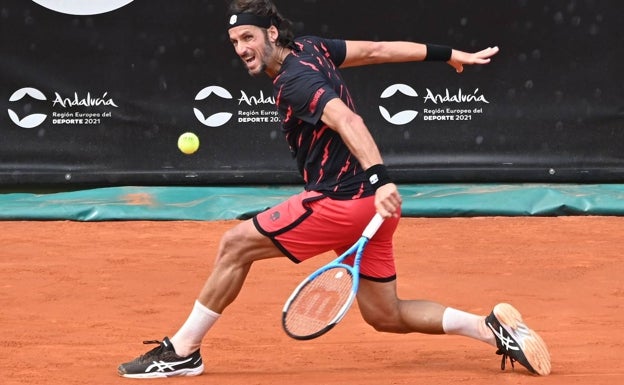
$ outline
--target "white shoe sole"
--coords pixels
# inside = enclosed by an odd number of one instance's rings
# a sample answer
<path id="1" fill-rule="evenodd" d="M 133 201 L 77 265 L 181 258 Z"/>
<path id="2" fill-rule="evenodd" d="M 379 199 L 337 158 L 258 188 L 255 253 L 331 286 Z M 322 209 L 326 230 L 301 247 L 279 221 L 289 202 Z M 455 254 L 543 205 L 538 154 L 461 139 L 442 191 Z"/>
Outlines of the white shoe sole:
<path id="1" fill-rule="evenodd" d="M 190 369 L 181 369 L 174 372 L 155 372 L 135 374 L 123 374 L 122 377 L 129 378 L 139 379 L 162 378 L 174 377 L 193 376 L 197 376 L 202 374 L 204 370 L 203 364 L 198 367 Z"/>

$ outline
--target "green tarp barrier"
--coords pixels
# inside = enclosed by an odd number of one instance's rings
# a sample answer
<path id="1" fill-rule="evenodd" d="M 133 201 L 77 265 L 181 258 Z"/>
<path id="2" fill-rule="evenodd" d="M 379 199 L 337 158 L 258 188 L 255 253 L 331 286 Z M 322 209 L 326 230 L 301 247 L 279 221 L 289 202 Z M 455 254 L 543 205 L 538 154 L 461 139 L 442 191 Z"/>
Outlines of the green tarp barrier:
<path id="1" fill-rule="evenodd" d="M 114 187 L 42 194 L 28 193 L 14 193 L 0 194 L 0 220 L 66 220 L 89 221 L 130 220 L 198 220 L 243 219 L 267 208 L 302 190 L 297 186 L 254 186 L 250 187 Z M 409 217 L 509 216 L 612 215 L 624 215 L 624 185 L 616 184 L 582 185 L 498 184 L 441 184 L 437 185 L 411 185 L 399 186 L 404 200 L 402 216 Z"/>

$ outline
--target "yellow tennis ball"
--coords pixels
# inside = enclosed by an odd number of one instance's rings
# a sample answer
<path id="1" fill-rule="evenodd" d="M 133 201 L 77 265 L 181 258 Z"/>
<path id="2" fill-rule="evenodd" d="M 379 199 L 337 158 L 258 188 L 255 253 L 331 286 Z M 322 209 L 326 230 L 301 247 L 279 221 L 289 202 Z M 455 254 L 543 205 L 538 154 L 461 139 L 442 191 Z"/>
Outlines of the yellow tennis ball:
<path id="1" fill-rule="evenodd" d="M 199 139 L 194 133 L 190 132 L 186 132 L 181 135 L 178 139 L 178 147 L 181 152 L 185 154 L 191 154 L 195 153 L 198 149 L 200 144 Z"/>

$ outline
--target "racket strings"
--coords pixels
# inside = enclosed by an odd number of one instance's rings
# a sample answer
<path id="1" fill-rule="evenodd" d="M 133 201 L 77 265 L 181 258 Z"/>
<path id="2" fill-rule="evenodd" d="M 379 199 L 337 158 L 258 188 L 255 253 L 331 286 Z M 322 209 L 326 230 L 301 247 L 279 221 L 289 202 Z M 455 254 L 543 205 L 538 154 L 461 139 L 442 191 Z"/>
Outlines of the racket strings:
<path id="1" fill-rule="evenodd" d="M 323 272 L 303 287 L 297 297 L 290 304 L 284 322 L 284 326 L 291 334 L 299 336 L 307 336 L 315 334 L 331 324 L 340 313 L 344 305 L 349 301 L 352 291 L 353 278 L 350 271 L 341 267 L 335 267 Z"/>

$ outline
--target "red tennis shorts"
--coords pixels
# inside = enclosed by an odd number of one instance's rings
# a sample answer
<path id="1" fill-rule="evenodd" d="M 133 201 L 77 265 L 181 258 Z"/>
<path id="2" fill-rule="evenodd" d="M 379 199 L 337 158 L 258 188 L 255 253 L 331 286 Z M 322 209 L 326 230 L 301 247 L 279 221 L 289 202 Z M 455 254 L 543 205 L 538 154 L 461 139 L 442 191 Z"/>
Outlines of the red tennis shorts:
<path id="1" fill-rule="evenodd" d="M 345 251 L 358 240 L 366 226 L 375 213 L 374 196 L 352 200 L 337 200 L 329 198 L 317 192 L 304 191 L 273 207 L 256 215 L 253 220 L 256 229 L 262 234 L 270 238 L 285 255 L 297 264 L 314 256 L 333 250 L 338 255 Z M 367 245 L 362 256 L 360 271 L 362 278 L 382 282 L 393 281 L 396 277 L 392 238 L 400 218 L 388 218 Z"/>

